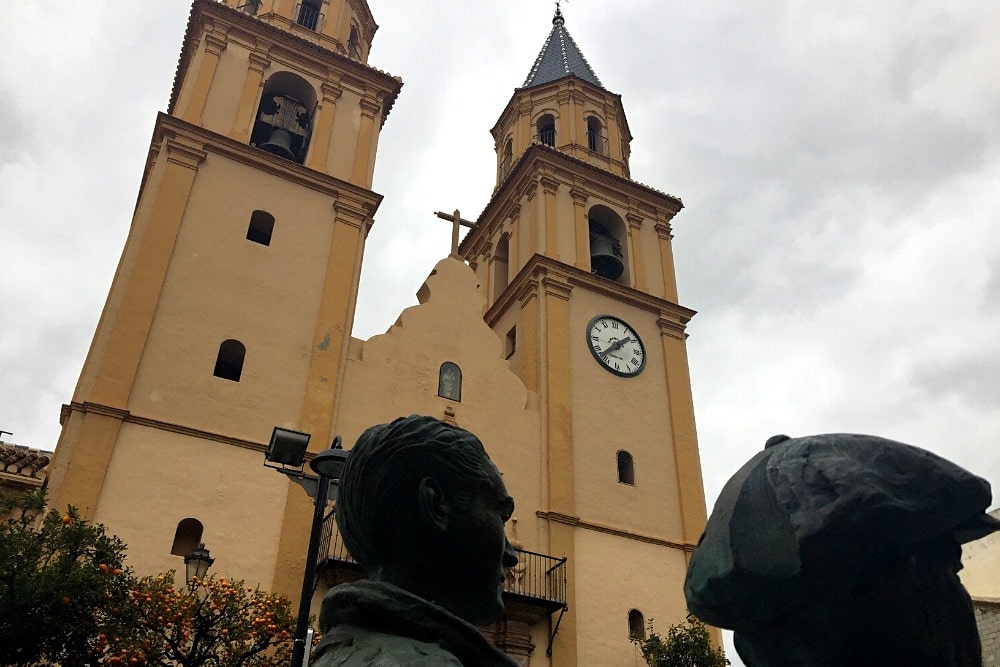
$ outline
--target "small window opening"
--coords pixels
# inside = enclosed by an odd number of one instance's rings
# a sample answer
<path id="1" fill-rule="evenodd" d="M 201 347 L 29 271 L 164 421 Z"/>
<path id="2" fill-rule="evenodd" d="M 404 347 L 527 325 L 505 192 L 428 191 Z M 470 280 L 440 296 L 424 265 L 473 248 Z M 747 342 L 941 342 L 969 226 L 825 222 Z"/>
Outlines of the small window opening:
<path id="1" fill-rule="evenodd" d="M 646 638 L 646 628 L 643 614 L 638 609 L 633 609 L 628 612 L 629 639 L 635 639 L 642 640 Z"/>
<path id="2" fill-rule="evenodd" d="M 504 181 L 509 173 L 512 165 L 512 139 L 508 138 L 505 143 L 503 151 L 500 172 L 500 182 Z"/>
<path id="3" fill-rule="evenodd" d="M 510 329 L 505 338 L 505 358 L 510 359 L 516 350 L 516 326 Z"/>
<path id="4" fill-rule="evenodd" d="M 221 378 L 238 382 L 240 379 L 245 356 L 246 348 L 240 341 L 234 339 L 230 339 L 221 343 L 218 354 L 214 372 L 214 375 Z"/>
<path id="5" fill-rule="evenodd" d="M 190 517 L 181 520 L 177 526 L 170 553 L 177 556 L 187 556 L 198 546 L 201 541 L 203 530 L 203 524 L 198 520 Z"/>
<path id="6" fill-rule="evenodd" d="M 237 9 L 252 16 L 255 16 L 259 10 L 261 4 L 261 0 L 245 0 L 239 4 L 238 3 Z"/>
<path id="7" fill-rule="evenodd" d="M 270 246 L 274 223 L 274 217 L 265 211 L 259 210 L 255 210 L 251 216 L 246 238 L 251 241 L 267 246 Z"/>
<path id="8" fill-rule="evenodd" d="M 603 127 L 601 121 L 593 116 L 587 117 L 587 131 L 588 149 L 599 154 L 603 155 L 607 153 L 606 148 L 606 139 L 603 135 Z"/>
<path id="9" fill-rule="evenodd" d="M 296 20 L 298 24 L 313 31 L 317 30 L 320 16 L 319 5 L 316 1 L 304 0 L 300 4 Z"/>
<path id="10" fill-rule="evenodd" d="M 459 402 L 461 401 L 462 385 L 462 372 L 459 366 L 452 362 L 448 361 L 443 363 L 440 368 L 439 375 L 439 379 L 438 396 Z"/>
<path id="11" fill-rule="evenodd" d="M 351 27 L 348 45 L 348 54 L 351 59 L 360 60 L 360 41 L 358 29 L 354 24 Z"/>
<path id="12" fill-rule="evenodd" d="M 555 145 L 556 135 L 555 118 L 550 114 L 544 114 L 537 122 L 537 133 L 538 141 L 543 144 L 554 147 Z"/>
<path id="13" fill-rule="evenodd" d="M 618 481 L 625 484 L 635 485 L 634 466 L 633 458 L 629 452 L 622 450 L 617 453 L 617 459 Z"/>
<path id="14" fill-rule="evenodd" d="M 509 284 L 509 234 L 503 234 L 497 243 L 494 255 L 493 266 L 493 296 L 494 302 L 502 294 Z"/>

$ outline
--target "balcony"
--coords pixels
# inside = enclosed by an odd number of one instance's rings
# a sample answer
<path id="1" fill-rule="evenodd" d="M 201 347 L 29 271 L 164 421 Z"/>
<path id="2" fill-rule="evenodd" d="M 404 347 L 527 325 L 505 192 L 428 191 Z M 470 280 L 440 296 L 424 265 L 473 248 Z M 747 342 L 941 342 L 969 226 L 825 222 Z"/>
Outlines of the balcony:
<path id="1" fill-rule="evenodd" d="M 252 16 L 256 16 L 260 8 L 262 0 L 245 0 L 243 3 L 238 5 L 237 9 L 242 12 Z"/>
<path id="2" fill-rule="evenodd" d="M 542 129 L 532 139 L 534 143 L 540 143 L 551 147 L 555 147 L 556 133 L 555 129 Z"/>
<path id="3" fill-rule="evenodd" d="M 504 599 L 509 609 L 513 604 L 520 608 L 527 607 L 535 609 L 539 618 L 566 607 L 567 591 L 566 559 L 518 549 L 518 565 L 509 570 L 504 585 Z M 328 580 L 334 585 L 356 580 L 364 576 L 363 570 L 346 549 L 332 514 L 325 520 L 319 550 L 319 567 L 326 572 Z"/>
<path id="4" fill-rule="evenodd" d="M 603 156 L 609 155 L 608 148 L 608 139 L 599 133 L 589 129 L 587 133 L 588 149 L 591 151 Z"/>
<path id="5" fill-rule="evenodd" d="M 323 15 L 320 11 L 318 5 L 309 2 L 303 1 L 296 6 L 294 11 L 295 21 L 297 24 L 315 32 L 319 32 L 322 24 Z"/>

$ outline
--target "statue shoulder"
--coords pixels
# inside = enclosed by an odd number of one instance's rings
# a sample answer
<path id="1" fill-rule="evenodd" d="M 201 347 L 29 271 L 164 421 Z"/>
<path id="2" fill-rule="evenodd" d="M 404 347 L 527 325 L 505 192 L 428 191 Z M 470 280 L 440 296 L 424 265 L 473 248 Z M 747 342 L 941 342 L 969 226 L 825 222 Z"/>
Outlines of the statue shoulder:
<path id="1" fill-rule="evenodd" d="M 349 633 L 343 633 L 344 628 L 340 628 L 338 641 L 323 648 L 313 667 L 462 667 L 462 664 L 455 655 L 436 644 L 424 642 L 408 637 L 383 633 L 357 628 L 351 628 Z"/>

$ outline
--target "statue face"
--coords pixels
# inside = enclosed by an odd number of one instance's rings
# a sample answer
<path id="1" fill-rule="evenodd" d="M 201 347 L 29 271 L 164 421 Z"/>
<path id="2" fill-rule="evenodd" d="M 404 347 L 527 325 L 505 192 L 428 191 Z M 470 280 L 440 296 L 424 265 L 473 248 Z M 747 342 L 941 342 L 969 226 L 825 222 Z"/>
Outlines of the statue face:
<path id="1" fill-rule="evenodd" d="M 502 591 L 507 569 L 517 565 L 517 555 L 506 538 L 503 526 L 513 513 L 514 501 L 509 495 L 498 470 L 492 465 L 491 485 L 485 485 L 475 492 L 472 501 L 455 508 L 449 528 L 449 551 L 452 555 L 451 572 L 455 578 L 454 599 L 447 605 L 453 613 L 474 624 L 485 624 L 493 621 L 503 613 Z"/>

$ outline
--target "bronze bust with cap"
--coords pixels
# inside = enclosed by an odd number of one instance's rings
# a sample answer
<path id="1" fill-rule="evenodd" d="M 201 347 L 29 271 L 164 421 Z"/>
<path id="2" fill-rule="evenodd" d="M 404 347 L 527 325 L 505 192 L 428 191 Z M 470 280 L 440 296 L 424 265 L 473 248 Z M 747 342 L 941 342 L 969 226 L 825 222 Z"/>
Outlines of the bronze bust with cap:
<path id="1" fill-rule="evenodd" d="M 481 442 L 472 433 L 433 418 L 414 415 L 369 428 L 357 439 L 341 478 L 336 517 L 346 547 L 366 572 L 367 579 L 333 588 L 325 598 L 319 620 L 323 638 L 316 652 L 316 667 L 468 665 L 507 667 L 517 664 L 487 640 L 475 627 L 494 621 L 503 614 L 502 585 L 507 571 L 518 559 L 506 537 L 503 526 L 513 513 L 513 501 Z"/>

